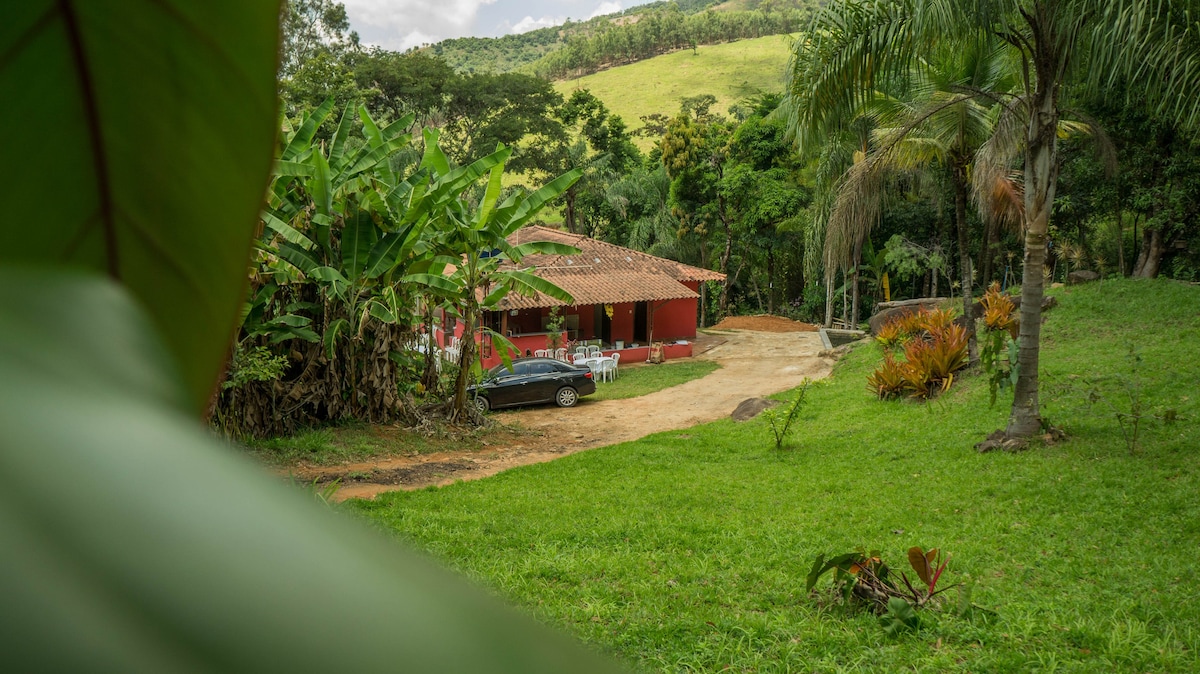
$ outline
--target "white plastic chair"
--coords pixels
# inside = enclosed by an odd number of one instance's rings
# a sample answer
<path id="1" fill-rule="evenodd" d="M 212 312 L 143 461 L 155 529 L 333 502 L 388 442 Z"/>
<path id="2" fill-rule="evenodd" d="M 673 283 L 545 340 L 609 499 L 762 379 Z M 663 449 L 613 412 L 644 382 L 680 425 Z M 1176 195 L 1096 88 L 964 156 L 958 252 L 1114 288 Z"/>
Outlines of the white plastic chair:
<path id="1" fill-rule="evenodd" d="M 616 362 L 608 358 L 602 358 L 595 362 L 597 372 L 593 375 L 598 377 L 601 381 L 610 382 L 615 379 L 616 371 Z"/>
<path id="2" fill-rule="evenodd" d="M 536 357 L 551 357 L 551 351 L 547 349 L 541 349 L 533 351 Z"/>
<path id="3" fill-rule="evenodd" d="M 612 374 L 614 378 L 619 377 L 619 369 L 618 369 L 620 357 L 620 352 L 616 352 L 611 355 L 613 368 Z"/>
<path id="4" fill-rule="evenodd" d="M 572 358 L 574 365 L 586 365 L 587 357 L 585 353 L 576 352 Z"/>
<path id="5" fill-rule="evenodd" d="M 567 362 L 567 348 L 561 348 L 556 349 L 554 353 L 554 358 L 560 361 Z"/>
<path id="6" fill-rule="evenodd" d="M 598 357 L 602 356 L 602 351 L 599 346 L 589 345 L 587 348 L 587 356 L 590 358 Z"/>

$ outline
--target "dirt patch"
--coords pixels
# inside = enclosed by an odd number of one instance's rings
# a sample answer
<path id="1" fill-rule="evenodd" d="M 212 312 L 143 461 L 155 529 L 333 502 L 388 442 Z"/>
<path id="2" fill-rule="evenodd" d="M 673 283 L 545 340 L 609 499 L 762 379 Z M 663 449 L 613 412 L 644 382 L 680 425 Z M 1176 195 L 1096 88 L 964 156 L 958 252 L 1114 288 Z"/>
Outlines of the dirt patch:
<path id="1" fill-rule="evenodd" d="M 767 332 L 817 332 L 819 327 L 812 324 L 796 321 L 783 317 L 771 315 L 755 315 L 753 316 L 732 316 L 726 318 L 712 328 L 718 330 L 749 330 Z"/>
<path id="2" fill-rule="evenodd" d="M 386 469 L 375 468 L 367 472 L 353 471 L 338 476 L 328 475 L 317 478 L 317 484 L 326 484 L 340 478 L 346 482 L 385 485 L 411 485 L 428 484 L 460 472 L 474 469 L 478 466 L 474 461 L 464 460 L 453 460 L 451 461 L 439 461 L 415 464 L 411 466 Z"/>
<path id="3" fill-rule="evenodd" d="M 370 498 L 382 492 L 444 484 L 489 476 L 510 468 L 548 461 L 571 453 L 638 439 L 653 433 L 682 429 L 726 417 L 746 398 L 762 397 L 799 386 L 803 380 L 827 377 L 834 360 L 818 356 L 823 347 L 816 332 L 794 328 L 787 332 L 730 330 L 695 359 L 715 361 L 722 367 L 704 377 L 634 399 L 610 400 L 581 399 L 577 407 L 568 409 L 545 406 L 496 413 L 493 418 L 505 427 L 520 427 L 522 433 L 510 435 L 510 442 L 493 443 L 480 450 L 465 448 L 461 451 L 397 457 L 340 466 L 297 466 L 290 471 L 299 479 L 327 483 L 340 478 L 343 482 L 335 498 Z M 763 317 L 802 326 L 786 319 Z"/>

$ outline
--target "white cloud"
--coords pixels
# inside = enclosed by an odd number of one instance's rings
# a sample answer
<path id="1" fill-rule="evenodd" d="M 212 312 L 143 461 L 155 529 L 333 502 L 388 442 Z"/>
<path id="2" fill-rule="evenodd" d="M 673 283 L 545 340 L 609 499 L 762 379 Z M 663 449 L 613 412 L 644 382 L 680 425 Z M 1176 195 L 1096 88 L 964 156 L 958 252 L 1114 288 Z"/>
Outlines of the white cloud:
<path id="1" fill-rule="evenodd" d="M 621 11 L 622 7 L 620 2 L 603 2 L 590 14 L 589 18 L 615 13 Z"/>
<path id="2" fill-rule="evenodd" d="M 341 0 L 346 7 L 352 28 L 358 32 L 365 43 L 378 45 L 385 48 L 402 50 L 413 46 L 446 38 L 470 34 L 473 30 L 476 17 L 481 6 L 493 4 L 497 0 Z"/>
<path id="3" fill-rule="evenodd" d="M 545 16 L 535 19 L 528 15 L 510 27 L 509 32 L 515 34 L 528 32 L 540 28 L 558 25 L 565 22 L 565 17 L 557 17 Z"/>

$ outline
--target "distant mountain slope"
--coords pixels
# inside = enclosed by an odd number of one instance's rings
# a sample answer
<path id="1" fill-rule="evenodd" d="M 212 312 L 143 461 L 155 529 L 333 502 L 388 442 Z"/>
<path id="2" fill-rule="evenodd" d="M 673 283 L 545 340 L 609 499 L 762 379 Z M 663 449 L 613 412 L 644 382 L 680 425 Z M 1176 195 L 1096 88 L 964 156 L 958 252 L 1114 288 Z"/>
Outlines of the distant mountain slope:
<path id="1" fill-rule="evenodd" d="M 441 58 L 457 71 L 467 73 L 524 71 L 552 78 L 593 71 L 610 63 L 631 62 L 696 43 L 709 44 L 796 30 L 820 0 L 676 0 L 636 6 L 617 13 L 497 38 L 458 38 L 445 40 L 421 49 Z M 641 30 L 636 24 L 650 15 L 663 25 L 652 31 Z M 700 13 L 708 13 L 708 20 L 697 17 Z"/>
<path id="2" fill-rule="evenodd" d="M 679 112 L 680 98 L 712 93 L 717 99 L 713 112 L 727 113 L 730 105 L 756 93 L 782 91 L 783 76 L 789 57 L 790 37 L 779 35 L 715 45 L 699 47 L 694 55 L 691 50 L 678 51 L 628 65 L 613 68 L 583 77 L 556 83 L 555 88 L 566 96 L 576 89 L 588 89 L 624 120 L 631 130 L 642 127 L 640 117 L 656 113 L 671 116 Z M 646 150 L 653 145 L 654 139 L 638 138 L 640 149 Z"/>

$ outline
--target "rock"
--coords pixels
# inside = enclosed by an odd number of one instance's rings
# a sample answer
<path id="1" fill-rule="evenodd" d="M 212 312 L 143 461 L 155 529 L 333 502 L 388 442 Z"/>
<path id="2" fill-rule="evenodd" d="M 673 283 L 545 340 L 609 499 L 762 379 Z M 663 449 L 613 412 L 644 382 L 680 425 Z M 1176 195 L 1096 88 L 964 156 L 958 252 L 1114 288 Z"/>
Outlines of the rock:
<path id="1" fill-rule="evenodd" d="M 957 312 L 962 312 L 962 298 L 937 297 L 880 303 L 876 305 L 876 313 L 869 320 L 871 335 L 877 335 L 883 325 L 894 317 L 921 310 L 935 310 L 947 303 Z M 976 300 L 972 307 L 973 315 L 977 318 L 983 315 L 982 303 Z M 969 326 L 969 320 L 960 315 L 955 321 L 962 325 Z"/>
<path id="2" fill-rule="evenodd" d="M 1058 302 L 1056 297 L 1044 295 L 1042 299 L 1041 310 L 1045 312 L 1057 306 Z M 1014 305 L 1014 311 L 1019 313 L 1022 302 L 1022 296 L 1018 294 L 1013 296 L 1010 298 Z"/>
<path id="3" fill-rule="evenodd" d="M 929 310 L 935 309 L 948 298 L 926 298 L 917 300 L 909 300 L 902 302 L 891 302 L 878 304 L 878 311 L 869 318 L 870 331 L 872 335 L 877 335 L 882 326 L 894 317 L 901 316 L 919 311 L 923 308 Z"/>
<path id="4" fill-rule="evenodd" d="M 757 416 L 763 411 L 769 408 L 779 405 L 780 401 L 761 398 L 752 398 L 742 401 L 732 413 L 731 418 L 736 421 L 745 421 L 753 418 Z"/>
<path id="5" fill-rule="evenodd" d="M 1066 280 L 1067 285 L 1076 285 L 1096 281 L 1100 279 L 1101 275 L 1096 272 L 1088 270 L 1077 270 L 1069 273 Z"/>

